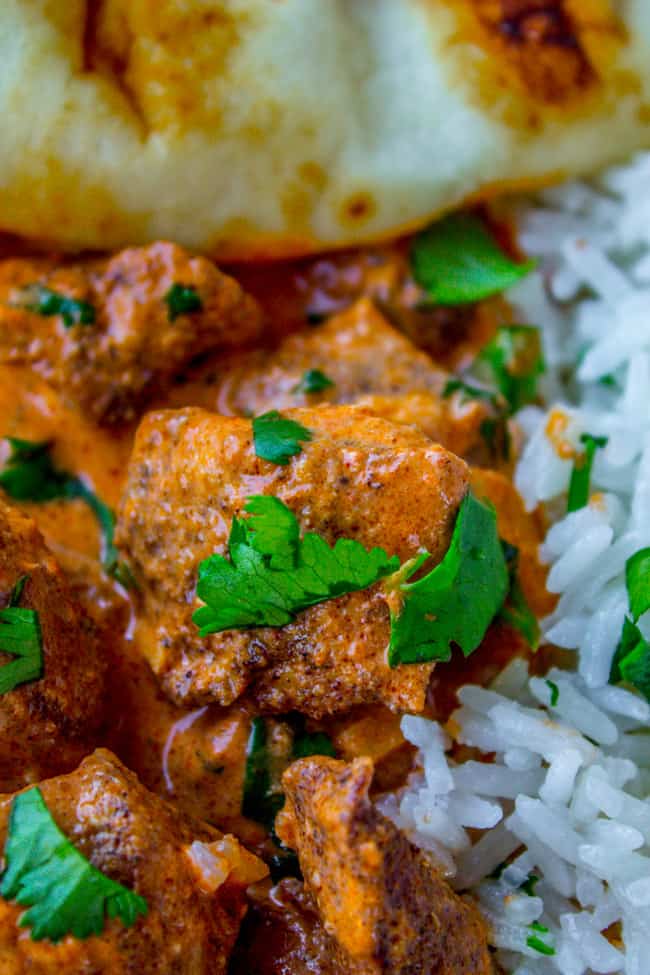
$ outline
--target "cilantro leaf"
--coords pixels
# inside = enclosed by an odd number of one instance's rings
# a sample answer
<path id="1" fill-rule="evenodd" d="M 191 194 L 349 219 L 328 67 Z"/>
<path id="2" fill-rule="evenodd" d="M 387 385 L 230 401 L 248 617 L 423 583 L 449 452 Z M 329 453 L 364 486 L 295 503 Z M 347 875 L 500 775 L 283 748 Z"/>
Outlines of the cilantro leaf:
<path id="1" fill-rule="evenodd" d="M 507 402 L 512 413 L 536 399 L 538 378 L 545 372 L 545 365 L 542 353 L 539 329 L 531 326 L 515 325 L 499 327 L 492 341 L 485 346 L 479 354 L 474 369 L 478 375 L 491 379 Z"/>
<path id="2" fill-rule="evenodd" d="M 259 457 L 279 465 L 287 465 L 290 457 L 298 454 L 302 451 L 301 442 L 308 442 L 312 440 L 312 435 L 309 430 L 294 420 L 284 418 L 277 410 L 273 410 L 252 419 L 255 453 Z"/>
<path id="3" fill-rule="evenodd" d="M 70 475 L 56 468 L 53 463 L 50 452 L 52 444 L 48 441 L 29 441 L 12 437 L 5 437 L 12 450 L 0 475 L 0 485 L 11 498 L 20 501 L 44 502 L 67 497 Z"/>
<path id="4" fill-rule="evenodd" d="M 8 607 L 0 611 L 0 650 L 16 658 L 0 666 L 0 695 L 7 693 L 20 684 L 39 679 L 43 672 L 43 653 L 41 627 L 38 614 L 35 610 L 18 606 L 28 576 L 22 576 L 13 587 Z"/>
<path id="5" fill-rule="evenodd" d="M 247 747 L 242 803 L 242 815 L 261 823 L 271 830 L 277 814 L 284 804 L 284 793 L 273 788 L 271 769 L 272 762 L 269 747 L 266 720 L 262 717 L 254 717 Z"/>
<path id="6" fill-rule="evenodd" d="M 335 757 L 336 751 L 332 742 L 328 735 L 322 732 L 305 732 L 295 737 L 293 746 L 292 757 L 295 760 L 316 755 Z"/>
<path id="7" fill-rule="evenodd" d="M 539 876 L 531 872 L 528 875 L 525 881 L 518 888 L 531 897 L 535 896 L 535 887 L 540 880 Z"/>
<path id="8" fill-rule="evenodd" d="M 591 472 L 595 455 L 597 449 L 606 447 L 609 437 L 601 436 L 596 436 L 586 433 L 580 436 L 580 440 L 585 446 L 584 452 L 575 460 L 569 485 L 567 508 L 568 513 L 578 510 L 587 505 L 589 498 Z"/>
<path id="9" fill-rule="evenodd" d="M 625 616 L 621 637 L 613 659 L 610 676 L 610 682 L 615 683 L 624 682 L 636 688 L 650 701 L 650 645 L 634 622 Z"/>
<path id="10" fill-rule="evenodd" d="M 494 616 L 502 606 L 508 590 L 508 575 L 503 550 L 498 536 L 494 510 L 480 502 L 470 491 L 461 504 L 448 550 L 441 562 L 422 578 L 412 583 L 407 582 L 424 563 L 418 558 L 398 587 L 402 597 L 402 608 L 398 614 L 391 613 L 391 634 L 389 650 L 389 665 L 451 659 L 451 642 L 458 644 L 466 657 L 477 648 Z"/>
<path id="11" fill-rule="evenodd" d="M 389 558 L 380 547 L 367 551 L 357 540 L 339 539 L 332 548 L 316 533 L 307 533 L 300 540 L 298 520 L 279 499 L 265 496 L 252 496 L 243 510 L 252 516 L 248 519 L 233 518 L 228 545 L 230 560 L 216 554 L 200 563 L 197 595 L 207 604 L 194 612 L 193 619 L 202 636 L 230 629 L 243 629 L 262 626 L 282 626 L 290 622 L 304 609 L 347 593 L 367 588 L 399 568 L 398 557 Z"/>
<path id="12" fill-rule="evenodd" d="M 271 830 L 276 816 L 284 804 L 285 797 L 279 786 L 283 771 L 293 760 L 314 755 L 335 756 L 336 752 L 330 738 L 323 732 L 308 733 L 304 729 L 304 721 L 300 715 L 289 715 L 276 721 L 258 717 L 253 719 L 247 748 L 242 801 L 242 814 L 261 823 Z M 271 730 L 273 725 L 279 726 L 282 721 L 286 733 L 274 738 Z M 293 744 L 287 747 L 292 738 Z"/>
<path id="13" fill-rule="evenodd" d="M 635 623 L 650 607 L 650 548 L 645 548 L 638 551 L 626 561 L 626 584 L 632 617 Z"/>
<path id="14" fill-rule="evenodd" d="M 34 283 L 23 290 L 16 306 L 45 317 L 60 316 L 66 329 L 76 325 L 92 325 L 95 320 L 95 310 L 93 305 L 83 300 L 78 300 L 59 293 L 41 284 Z"/>
<path id="15" fill-rule="evenodd" d="M 502 250 L 479 218 L 469 213 L 455 213 L 441 219 L 415 237 L 411 251 L 411 263 L 415 280 L 426 291 L 426 303 L 452 305 L 476 302 L 503 291 L 516 283 L 535 267 L 535 262 L 515 263 Z"/>
<path id="16" fill-rule="evenodd" d="M 4 853 L 6 867 L 0 887 L 2 897 L 29 908 L 20 918 L 20 926 L 30 926 L 32 940 L 49 939 L 56 943 L 69 932 L 79 939 L 103 932 L 106 916 L 114 918 L 119 916 L 125 926 L 132 926 L 139 916 L 147 913 L 147 902 L 139 895 L 107 877 L 90 863 L 59 828 L 50 813 L 37 786 L 15 796 L 12 801 L 8 833 Z"/>
<path id="17" fill-rule="evenodd" d="M 504 604 L 499 614 L 499 619 L 521 633 L 533 651 L 538 649 L 541 635 L 538 620 L 529 605 L 520 584 L 518 571 L 519 559 L 519 550 L 509 543 L 502 541 L 503 550 L 509 577 L 509 590 Z"/>
<path id="18" fill-rule="evenodd" d="M 195 287 L 191 285 L 186 285 L 176 282 L 170 288 L 164 296 L 164 300 L 167 305 L 168 311 L 168 320 L 172 322 L 182 315 L 190 314 L 203 310 L 203 302 Z"/>
<path id="19" fill-rule="evenodd" d="M 127 588 L 133 587 L 136 583 L 126 563 L 120 561 L 114 542 L 115 519 L 112 511 L 80 478 L 57 467 L 51 457 L 51 441 L 34 442 L 10 437 L 5 437 L 11 448 L 10 455 L 0 475 L 0 486 L 13 500 L 42 503 L 54 500 L 79 498 L 86 503 L 98 521 L 102 537 L 102 565 L 106 573 Z"/>
<path id="20" fill-rule="evenodd" d="M 301 379 L 292 389 L 293 393 L 315 394 L 323 391 L 336 385 L 328 376 L 318 369 L 310 369 L 305 371 Z"/>
<path id="21" fill-rule="evenodd" d="M 485 401 L 496 407 L 500 406 L 498 395 L 494 389 L 476 385 L 467 382 L 457 377 L 453 377 L 447 381 L 443 389 L 442 398 L 448 398 L 458 391 L 461 395 L 460 400 L 462 404 L 476 399 Z"/>
<path id="22" fill-rule="evenodd" d="M 557 704 L 559 700 L 559 689 L 556 683 L 546 678 L 545 682 L 549 689 L 550 693 L 550 705 L 554 708 Z"/>

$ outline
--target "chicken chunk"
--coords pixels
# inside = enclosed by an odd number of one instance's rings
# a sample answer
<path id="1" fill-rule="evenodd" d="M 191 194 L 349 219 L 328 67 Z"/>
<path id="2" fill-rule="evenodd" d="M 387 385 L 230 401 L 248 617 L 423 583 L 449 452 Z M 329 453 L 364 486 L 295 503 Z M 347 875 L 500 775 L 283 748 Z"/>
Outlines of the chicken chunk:
<path id="1" fill-rule="evenodd" d="M 210 350 L 233 350 L 255 339 L 260 334 L 261 316 L 257 305 L 233 279 L 221 273 L 212 263 L 200 257 L 193 257 L 175 244 L 160 242 L 147 247 L 124 250 L 109 260 L 56 266 L 44 261 L 12 260 L 0 264 L 0 362 L 31 365 L 67 398 L 99 422 L 114 423 L 133 417 L 152 393 L 159 393 L 191 359 Z"/>
<path id="2" fill-rule="evenodd" d="M 42 642 L 42 677 L 18 685 L 0 696 L 0 791 L 10 791 L 42 777 L 71 770 L 91 749 L 102 717 L 105 668 L 93 624 L 73 598 L 67 583 L 31 518 L 0 501 L 0 599 L 2 608 L 8 608 L 15 586 L 24 580 L 22 591 L 14 601 L 17 606 L 37 612 Z M 0 670 L 14 658 L 3 652 Z M 0 637 L 6 624 L 0 625 Z"/>
<path id="3" fill-rule="evenodd" d="M 267 874 L 265 866 L 234 839 L 182 815 L 146 789 L 109 751 L 99 750 L 82 762 L 74 773 L 40 783 L 42 797 L 57 825 L 89 861 L 107 876 L 145 899 L 148 912 L 128 928 L 119 919 L 107 920 L 103 932 L 81 940 L 67 934 L 59 943 L 31 940 L 29 932 L 17 925 L 23 909 L 11 901 L 0 900 L 0 969 L 8 975 L 64 973 L 68 975 L 113 975 L 118 972 L 122 975 L 169 975 L 219 975 L 223 974 L 245 910 L 244 888 Z M 0 838 L 4 844 L 12 796 L 0 800 Z"/>
<path id="4" fill-rule="evenodd" d="M 309 758 L 294 763 L 283 775 L 286 803 L 275 824 L 280 839 L 297 852 L 307 888 L 313 895 L 326 929 L 336 940 L 341 959 L 341 970 L 356 975 L 468 975 L 487 975 L 492 971 L 484 926 L 476 909 L 453 892 L 428 860 L 394 825 L 374 808 L 368 797 L 373 770 L 371 759 L 360 758 L 348 765 L 330 758 Z"/>
<path id="5" fill-rule="evenodd" d="M 317 328 L 289 335 L 273 354 L 259 349 L 256 355 L 233 359 L 218 382 L 215 398 L 216 408 L 225 413 L 239 414 L 262 413 L 271 408 L 281 409 L 324 402 L 343 404 L 361 401 L 372 412 L 395 421 L 416 425 L 432 438 L 462 456 L 482 448 L 481 424 L 490 413 L 486 402 L 464 402 L 457 392 L 448 397 L 443 396 L 450 375 L 436 366 L 429 356 L 393 327 L 368 299 L 360 299 L 351 307 Z M 306 392 L 299 389 L 302 377 L 308 370 L 320 370 L 333 384 L 315 392 Z"/>
<path id="6" fill-rule="evenodd" d="M 340 537 L 356 539 L 368 549 L 379 545 L 405 562 L 424 547 L 438 560 L 447 551 L 457 510 L 467 490 L 468 476 L 466 464 L 416 431 L 344 406 L 288 411 L 283 416 L 301 422 L 314 437 L 286 467 L 256 457 L 250 420 L 217 416 L 197 409 L 151 413 L 139 428 L 118 520 L 118 538 L 143 585 L 144 609 L 138 628 L 138 642 L 169 695 L 178 703 L 200 705 L 215 701 L 226 706 L 245 693 L 260 710 L 283 712 L 293 709 L 317 717 L 369 701 L 382 701 L 394 709 L 420 711 L 432 666 L 427 663 L 390 669 L 385 656 L 389 640 L 389 607 L 381 584 L 313 606 L 284 627 L 228 631 L 201 638 L 191 618 L 199 563 L 215 552 L 224 555 L 233 518 L 240 515 L 249 495 L 272 494 L 292 509 L 304 531 L 317 532 L 331 545 Z"/>

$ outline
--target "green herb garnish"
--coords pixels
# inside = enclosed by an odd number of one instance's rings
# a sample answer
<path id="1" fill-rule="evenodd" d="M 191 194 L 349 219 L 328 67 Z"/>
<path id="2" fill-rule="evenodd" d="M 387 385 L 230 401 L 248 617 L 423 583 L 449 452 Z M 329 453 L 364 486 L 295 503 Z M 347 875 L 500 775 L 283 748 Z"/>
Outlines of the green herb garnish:
<path id="1" fill-rule="evenodd" d="M 411 263 L 415 280 L 426 292 L 426 303 L 433 304 L 454 305 L 476 302 L 503 291 L 516 283 L 535 267 L 535 262 L 516 263 L 504 253 L 480 219 L 469 213 L 455 213 L 437 221 L 415 238 L 411 251 Z"/>
<path id="2" fill-rule="evenodd" d="M 526 942 L 527 946 L 543 955 L 550 956 L 555 955 L 555 948 L 534 935 L 528 937 Z M 543 934 L 549 934 L 549 929 L 538 922 L 534 922 L 528 926 L 532 931 Z"/>
<path id="3" fill-rule="evenodd" d="M 203 302 L 196 288 L 190 285 L 184 285 L 180 283 L 174 283 L 167 292 L 164 297 L 168 310 L 168 320 L 171 322 L 175 321 L 179 316 L 197 312 L 203 310 Z"/>
<path id="4" fill-rule="evenodd" d="M 540 880 L 539 876 L 531 872 L 528 875 L 525 881 L 518 888 L 531 897 L 535 896 L 535 888 Z"/>
<path id="5" fill-rule="evenodd" d="M 650 607 L 650 548 L 645 548 L 638 551 L 626 561 L 626 584 L 631 614 L 635 623 Z"/>
<path id="6" fill-rule="evenodd" d="M 503 604 L 508 590 L 508 575 L 503 550 L 498 536 L 494 511 L 469 492 L 461 504 L 448 549 L 442 561 L 423 577 L 412 583 L 406 581 L 415 575 L 430 557 L 426 551 L 404 568 L 397 589 L 402 599 L 401 611 L 391 613 L 391 634 L 389 650 L 389 665 L 451 659 L 451 643 L 458 644 L 466 657 L 480 645 L 490 623 Z"/>
<path id="7" fill-rule="evenodd" d="M 559 700 L 559 689 L 556 683 L 546 678 L 545 682 L 549 689 L 550 693 L 550 703 L 551 707 L 555 707 Z"/>
<path id="8" fill-rule="evenodd" d="M 29 908 L 18 921 L 21 927 L 30 926 L 32 940 L 50 939 L 54 943 L 70 933 L 79 939 L 103 932 L 106 917 L 119 917 L 127 928 L 135 923 L 139 915 L 147 915 L 147 903 L 142 897 L 106 876 L 91 864 L 58 827 L 47 807 L 39 787 L 34 787 L 13 797 L 4 854 L 6 866 L 0 887 L 2 897 Z"/>
<path id="9" fill-rule="evenodd" d="M 43 673 L 43 652 L 41 628 L 38 614 L 35 610 L 18 606 L 28 576 L 21 576 L 13 587 L 8 606 L 0 611 L 0 651 L 12 655 L 15 659 L 0 665 L 0 694 L 8 693 L 21 684 L 39 679 Z"/>
<path id="10" fill-rule="evenodd" d="M 60 316 L 66 329 L 76 325 L 92 325 L 95 320 L 95 310 L 93 305 L 83 300 L 79 300 L 68 297 L 40 284 L 33 284 L 24 289 L 16 306 L 45 317 Z"/>
<path id="11" fill-rule="evenodd" d="M 228 545 L 230 559 L 214 554 L 200 564 L 197 594 L 206 604 L 195 611 L 193 619 L 203 637 L 222 630 L 286 625 L 306 608 L 351 592 L 365 589 L 397 572 L 392 591 L 399 593 L 400 611 L 391 613 L 390 666 L 432 660 L 449 660 L 452 642 L 458 643 L 466 656 L 480 644 L 490 622 L 502 605 L 508 589 L 508 574 L 497 532 L 494 510 L 479 502 L 470 491 L 461 504 L 448 551 L 442 561 L 420 580 L 409 582 L 431 557 L 426 551 L 400 568 L 397 556 L 389 557 L 381 547 L 368 551 L 356 540 L 339 539 L 332 548 L 315 532 L 300 537 L 298 520 L 277 497 L 255 496 L 249 499 L 244 509 L 249 519 L 233 519 Z"/>
<path id="12" fill-rule="evenodd" d="M 510 412 L 514 413 L 527 404 L 536 401 L 538 379 L 546 370 L 541 348 L 540 331 L 532 326 L 516 325 L 499 327 L 491 342 L 482 349 L 475 365 L 475 370 L 486 373 L 509 405 Z"/>
<path id="13" fill-rule="evenodd" d="M 466 382 L 457 377 L 448 380 L 443 388 L 442 397 L 448 398 L 458 391 L 461 395 L 460 398 L 461 404 L 474 400 L 480 400 L 485 401 L 496 407 L 500 407 L 499 396 L 495 390 Z"/>
<path id="14" fill-rule="evenodd" d="M 13 500 L 42 503 L 54 500 L 81 499 L 89 506 L 98 521 L 102 536 L 102 565 L 106 573 L 128 588 L 136 584 L 127 565 L 120 561 L 114 542 L 115 516 L 109 507 L 94 494 L 80 478 L 56 467 L 51 456 L 51 441 L 33 442 L 15 438 L 6 437 L 12 451 L 0 475 L 0 485 Z"/>
<path id="15" fill-rule="evenodd" d="M 317 755 L 335 757 L 336 751 L 332 742 L 328 735 L 322 732 L 305 732 L 295 736 L 292 753 L 292 758 L 295 760 Z"/>
<path id="16" fill-rule="evenodd" d="M 287 465 L 291 457 L 302 452 L 301 442 L 308 442 L 312 440 L 312 433 L 306 428 L 297 422 L 283 417 L 276 409 L 256 417 L 252 421 L 255 453 L 259 457 L 279 465 Z"/>
<path id="17" fill-rule="evenodd" d="M 293 746 L 288 754 L 272 754 L 270 746 L 267 720 L 262 717 L 254 717 L 248 743 L 242 803 L 242 814 L 261 823 L 271 830 L 276 816 L 285 803 L 284 795 L 278 785 L 282 772 L 293 760 L 314 755 L 325 755 L 333 757 L 336 753 L 332 743 L 328 736 L 322 732 L 306 733 L 298 718 L 294 720 L 287 716 L 287 731 L 293 730 Z"/>
<path id="18" fill-rule="evenodd" d="M 357 540 L 339 539 L 332 548 L 316 533 L 307 533 L 300 539 L 298 522 L 294 514 L 276 497 L 252 496 L 243 509 L 250 517 L 246 519 L 234 518 L 228 542 L 229 558 L 214 554 L 200 563 L 197 594 L 207 605 L 195 611 L 193 618 L 202 636 L 225 630 L 267 626 L 282 626 L 294 620 L 297 614 L 309 607 L 347 593 L 365 589 L 399 568 L 398 557 L 389 558 L 380 547 L 367 551 Z"/>
<path id="19" fill-rule="evenodd" d="M 280 791 L 274 791 L 272 787 L 271 762 L 268 749 L 266 720 L 260 716 L 253 719 L 247 748 L 242 803 L 242 811 L 243 815 L 265 825 L 268 829 L 272 827 L 275 817 L 284 804 L 284 794 Z"/>
<path id="20" fill-rule="evenodd" d="M 624 682 L 637 689 L 650 701 L 650 645 L 643 635 L 638 627 L 629 617 L 625 617 L 621 637 L 614 656 L 609 680 L 613 683 Z"/>
<path id="21" fill-rule="evenodd" d="M 589 498 L 591 472 L 595 455 L 597 449 L 606 447 L 609 437 L 601 436 L 596 436 L 586 433 L 581 435 L 580 441 L 585 447 L 584 452 L 575 460 L 570 480 L 568 495 L 567 512 L 571 513 L 587 505 Z"/>
<path id="22" fill-rule="evenodd" d="M 502 544 L 509 577 L 509 588 L 506 600 L 499 614 L 499 619 L 522 634 L 532 650 L 538 650 L 540 639 L 540 629 L 538 621 L 527 601 L 519 580 L 519 552 L 518 548 L 502 540 Z"/>
<path id="23" fill-rule="evenodd" d="M 294 393 L 316 394 L 334 386 L 335 384 L 332 380 L 319 369 L 310 369 L 305 371 L 300 381 L 290 390 Z"/>
<path id="24" fill-rule="evenodd" d="M 650 581 L 650 548 L 643 548 L 626 561 L 626 585 L 630 610 L 632 618 L 625 616 L 621 636 L 613 658 L 610 675 L 610 682 L 615 683 L 624 682 L 638 690 L 650 701 L 650 645 L 637 625 L 638 620 L 650 607 L 648 588 Z"/>

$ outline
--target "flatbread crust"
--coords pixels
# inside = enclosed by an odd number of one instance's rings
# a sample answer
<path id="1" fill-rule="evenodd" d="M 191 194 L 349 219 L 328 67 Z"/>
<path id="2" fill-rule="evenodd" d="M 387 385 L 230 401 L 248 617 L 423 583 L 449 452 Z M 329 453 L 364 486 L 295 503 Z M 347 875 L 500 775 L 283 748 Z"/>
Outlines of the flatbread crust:
<path id="1" fill-rule="evenodd" d="M 594 169 L 650 143 L 650 4 L 642 0 L 187 0 L 2 0 L 0 7 L 0 230 L 74 249 L 109 248 L 167 238 L 222 258 L 265 258 L 357 243 L 411 229 L 438 213 L 463 201 Z"/>

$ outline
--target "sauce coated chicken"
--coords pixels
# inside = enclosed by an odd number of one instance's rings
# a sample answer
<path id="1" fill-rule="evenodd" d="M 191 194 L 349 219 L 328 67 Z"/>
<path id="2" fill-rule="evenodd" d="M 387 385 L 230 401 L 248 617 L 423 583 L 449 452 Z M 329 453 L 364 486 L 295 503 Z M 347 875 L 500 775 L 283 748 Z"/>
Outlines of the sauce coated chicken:
<path id="1" fill-rule="evenodd" d="M 333 937 L 341 972 L 363 975 L 410 975 L 430 971 L 446 975 L 462 972 L 474 975 L 489 975 L 492 966 L 485 943 L 485 931 L 477 911 L 454 894 L 423 853 L 412 846 L 390 821 L 380 814 L 368 798 L 373 771 L 370 759 L 357 759 L 349 765 L 327 758 L 312 758 L 294 763 L 284 775 L 287 803 L 276 823 L 281 840 L 297 850 L 306 885 L 317 903 L 326 929 Z"/>
<path id="2" fill-rule="evenodd" d="M 76 772 L 41 783 L 41 792 L 58 826 L 71 838 L 92 864 L 106 875 L 136 891 L 147 902 L 147 913 L 134 927 L 126 928 L 115 918 L 100 935 L 81 940 L 68 935 L 56 944 L 33 941 L 16 923 L 21 908 L 0 899 L 0 970 L 8 975 L 59 973 L 109 975 L 135 975 L 141 973 L 187 975 L 223 975 L 245 908 L 245 886 L 265 876 L 266 868 L 234 839 L 182 815 L 140 785 L 136 778 L 107 750 L 99 750 L 84 760 Z M 10 802 L 7 796 L 0 801 L 0 835 L 5 839 Z"/>
<path id="3" fill-rule="evenodd" d="M 146 915 L 102 917 L 99 933 L 33 940 L 14 896 L 0 897 L 0 972 L 175 975 L 489 975 L 486 930 L 472 901 L 454 894 L 431 861 L 378 811 L 380 796 L 400 790 L 414 768 L 415 751 L 399 730 L 403 713 L 423 712 L 446 720 L 462 682 L 487 680 L 510 656 L 530 653 L 522 635 L 495 618 L 472 656 L 389 662 L 387 649 L 405 597 L 393 576 L 310 603 L 282 625 L 244 625 L 202 635 L 192 616 L 205 601 L 196 593 L 201 564 L 219 555 L 228 561 L 233 524 L 245 525 L 247 500 L 258 495 L 281 502 L 296 522 L 296 539 L 313 532 L 332 548 L 341 539 L 397 558 L 404 574 L 424 550 L 430 554 L 422 576 L 449 554 L 467 498 L 487 499 L 496 509 L 495 534 L 518 548 L 521 589 L 538 616 L 550 609 L 536 552 L 542 526 L 524 510 L 508 476 L 509 462 L 486 444 L 485 423 L 495 420 L 495 403 L 447 388 L 459 363 L 466 363 L 509 313 L 497 299 L 475 308 L 422 310 L 402 246 L 276 270 L 223 271 L 171 244 L 161 243 L 108 257 L 70 261 L 15 259 L 0 264 L 0 435 L 39 445 L 62 484 L 69 476 L 86 494 L 0 500 L 0 592 L 3 607 L 36 611 L 43 636 L 43 675 L 0 695 L 0 785 L 7 794 L 38 783 L 54 824 L 94 868 L 147 903 Z M 282 463 L 260 455 L 252 420 L 269 410 L 310 432 Z M 103 504 L 123 571 L 116 580 L 106 566 L 107 523 L 96 516 Z M 7 795 L 0 802 L 0 844 L 20 832 Z M 336 314 L 315 327 L 304 320 L 305 310 Z M 315 371 L 327 380 L 318 390 L 304 388 L 305 375 Z M 0 471 L 10 455 L 9 443 L 0 446 Z"/>
<path id="4" fill-rule="evenodd" d="M 307 610 L 295 622 L 278 629 L 231 631 L 203 639 L 190 619 L 199 563 L 213 552 L 225 552 L 232 521 L 251 495 L 272 494 L 293 509 L 304 530 L 322 534 L 331 545 L 338 537 L 354 538 L 369 548 L 380 545 L 404 562 L 424 548 L 438 560 L 447 548 L 455 515 L 468 487 L 465 463 L 416 431 L 366 414 L 348 406 L 285 411 L 284 416 L 302 423 L 314 436 L 290 465 L 275 465 L 255 455 L 251 421 L 225 418 L 197 410 L 151 413 L 139 428 L 118 523 L 119 539 L 141 582 L 146 605 L 140 644 L 168 693 L 178 702 L 199 705 L 214 701 L 228 706 L 245 692 L 261 711 L 300 711 L 317 717 L 373 700 L 404 710 L 421 711 L 431 668 L 429 664 L 391 671 L 385 659 L 390 608 L 381 589 L 353 593 Z"/>

